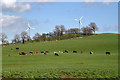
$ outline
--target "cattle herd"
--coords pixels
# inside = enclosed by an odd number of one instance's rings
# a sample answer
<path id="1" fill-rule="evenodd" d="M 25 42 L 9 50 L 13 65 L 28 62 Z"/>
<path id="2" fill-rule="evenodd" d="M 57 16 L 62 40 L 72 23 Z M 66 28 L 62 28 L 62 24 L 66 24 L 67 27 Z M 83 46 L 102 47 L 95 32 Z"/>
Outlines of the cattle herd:
<path id="1" fill-rule="evenodd" d="M 31 55 L 39 53 L 39 52 L 31 52 L 27 53 L 23 52 L 20 52 L 19 55 Z M 55 57 L 56 56 L 59 56 L 59 53 L 69 53 L 68 50 L 64 50 L 63 52 L 59 51 L 60 52 L 54 52 Z M 50 52 L 48 51 L 41 51 L 40 53 L 44 53 L 42 54 L 46 55 Z M 94 53 L 91 51 L 88 53 L 91 55 Z M 110 52 L 106 52 L 106 55 L 110 55 Z M 78 52 L 74 50 L 73 53 L 77 53 Z M 80 51 L 81 55 L 83 52 L 84 51 Z M 16 49 L 17 50 L 19 50 L 18 46 Z M 10 54 L 7 56 L 12 56 Z M 10 49 L 13 50 L 13 48 Z"/>

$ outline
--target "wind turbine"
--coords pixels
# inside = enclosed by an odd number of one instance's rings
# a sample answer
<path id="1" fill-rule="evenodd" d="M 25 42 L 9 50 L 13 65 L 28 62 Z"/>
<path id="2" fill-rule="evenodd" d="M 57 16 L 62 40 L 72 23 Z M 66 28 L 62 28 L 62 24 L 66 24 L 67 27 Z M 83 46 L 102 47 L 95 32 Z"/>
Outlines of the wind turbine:
<path id="1" fill-rule="evenodd" d="M 79 32 L 77 33 L 80 33 L 80 25 L 82 25 L 81 19 L 82 21 L 83 16 L 79 19 L 74 19 L 75 21 L 79 21 Z"/>
<path id="2" fill-rule="evenodd" d="M 26 31 L 29 31 L 29 38 L 30 36 L 30 29 L 36 29 L 29 26 L 31 25 L 28 23 L 28 27 Z"/>

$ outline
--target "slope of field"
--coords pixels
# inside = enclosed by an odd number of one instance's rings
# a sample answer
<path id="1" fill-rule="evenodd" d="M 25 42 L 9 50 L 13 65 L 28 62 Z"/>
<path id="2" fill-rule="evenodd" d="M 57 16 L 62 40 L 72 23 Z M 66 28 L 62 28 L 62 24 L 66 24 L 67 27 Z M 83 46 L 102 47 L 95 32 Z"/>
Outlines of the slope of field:
<path id="1" fill-rule="evenodd" d="M 27 78 L 94 78 L 113 78 L 118 77 L 118 35 L 114 34 L 101 34 L 101 35 L 85 37 L 84 38 L 80 38 L 65 40 L 58 41 L 40 42 L 31 43 L 23 44 L 12 45 L 5 47 L 4 46 L 2 50 L 3 52 L 2 57 L 3 55 L 3 77 L 10 77 L 16 78 L 20 77 Z M 35 52 L 39 52 L 39 53 L 37 54 L 31 55 L 25 55 L 21 56 L 17 54 L 20 52 L 22 52 L 23 51 L 28 53 L 31 51 Z M 56 51 L 64 51 L 62 50 L 67 50 L 69 51 L 68 55 L 67 53 L 63 54 L 64 53 L 59 53 L 60 56 L 54 56 L 53 52 Z M 50 52 L 46 55 L 45 55 L 41 53 L 40 52 L 44 50 L 46 50 Z M 110 51 L 111 53 L 111 55 L 106 55 L 105 53 L 106 51 Z M 93 55 L 89 55 L 89 52 L 92 51 L 95 53 Z M 73 49 L 74 50 L 78 51 L 78 53 L 72 53 Z M 19 50 L 15 50 L 16 46 L 17 47 L 21 48 Z M 84 51 L 83 52 L 81 55 L 80 51 Z M 8 54 L 11 54 L 11 56 L 8 56 Z M 13 48 L 13 50 L 10 49 Z"/>

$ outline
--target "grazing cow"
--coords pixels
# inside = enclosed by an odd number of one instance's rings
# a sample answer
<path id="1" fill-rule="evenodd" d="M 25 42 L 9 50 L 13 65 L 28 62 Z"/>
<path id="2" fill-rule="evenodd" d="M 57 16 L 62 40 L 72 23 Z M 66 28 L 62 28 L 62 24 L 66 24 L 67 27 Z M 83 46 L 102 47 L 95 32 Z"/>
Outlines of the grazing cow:
<path id="1" fill-rule="evenodd" d="M 59 56 L 59 54 L 55 53 L 55 56 Z"/>
<path id="2" fill-rule="evenodd" d="M 107 54 L 110 55 L 110 52 L 106 52 L 106 56 Z"/>
<path id="3" fill-rule="evenodd" d="M 31 56 L 32 54 L 33 56 L 33 52 L 29 52 Z"/>
<path id="4" fill-rule="evenodd" d="M 39 52 L 34 52 L 36 54 Z"/>
<path id="5" fill-rule="evenodd" d="M 19 53 L 19 55 L 28 55 L 28 54 L 24 52 L 20 52 L 22 53 Z"/>
<path id="6" fill-rule="evenodd" d="M 11 56 L 11 54 L 7 55 L 10 56 Z"/>
<path id="7" fill-rule="evenodd" d="M 64 53 L 68 53 L 68 51 L 66 50 L 64 51 L 62 52 Z"/>
<path id="8" fill-rule="evenodd" d="M 16 50 L 19 50 L 19 48 L 16 48 Z"/>
<path id="9" fill-rule="evenodd" d="M 94 52 L 90 51 L 90 55 L 94 54 L 92 53 Z"/>
<path id="10" fill-rule="evenodd" d="M 59 56 L 60 55 L 56 53 L 58 52 L 54 52 L 55 56 Z"/>
<path id="11" fill-rule="evenodd" d="M 47 55 L 47 52 L 44 52 L 45 55 Z"/>
<path id="12" fill-rule="evenodd" d="M 22 51 L 22 55 L 29 55 L 27 53 L 23 52 Z"/>
<path id="13" fill-rule="evenodd" d="M 44 53 L 44 51 L 41 51 L 41 53 Z"/>
<path id="14" fill-rule="evenodd" d="M 77 51 L 73 51 L 73 53 L 77 53 Z"/>
<path id="15" fill-rule="evenodd" d="M 34 52 L 30 52 L 28 53 L 32 53 Z"/>

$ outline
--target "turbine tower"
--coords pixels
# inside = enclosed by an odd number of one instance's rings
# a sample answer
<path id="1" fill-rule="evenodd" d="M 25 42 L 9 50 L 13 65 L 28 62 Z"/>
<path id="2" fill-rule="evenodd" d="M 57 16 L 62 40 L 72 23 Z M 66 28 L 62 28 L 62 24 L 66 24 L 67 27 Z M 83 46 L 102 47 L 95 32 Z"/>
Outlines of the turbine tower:
<path id="1" fill-rule="evenodd" d="M 82 21 L 83 16 L 79 19 L 74 19 L 75 21 L 79 21 L 79 29 L 78 33 L 80 33 L 80 25 L 82 25 L 81 19 Z"/>
<path id="2" fill-rule="evenodd" d="M 28 29 L 25 31 L 29 31 L 29 38 L 30 36 L 30 29 L 36 29 L 29 26 L 31 25 L 28 23 Z M 30 42 L 30 39 L 29 40 Z"/>

